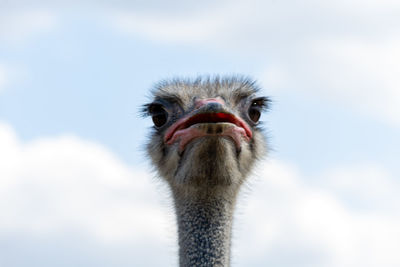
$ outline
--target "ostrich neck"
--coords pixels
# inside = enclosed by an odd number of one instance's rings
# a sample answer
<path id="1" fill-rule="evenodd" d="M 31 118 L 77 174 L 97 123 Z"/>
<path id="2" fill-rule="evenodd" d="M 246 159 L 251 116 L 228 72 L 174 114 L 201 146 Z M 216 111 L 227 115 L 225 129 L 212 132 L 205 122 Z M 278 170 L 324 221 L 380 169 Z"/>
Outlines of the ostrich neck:
<path id="1" fill-rule="evenodd" d="M 194 197 L 192 193 L 185 196 L 174 194 L 178 226 L 180 267 L 196 266 L 219 267 L 226 267 L 230 266 L 230 248 L 231 238 L 232 218 L 234 207 L 234 200 L 228 199 L 218 196 L 213 195 L 204 197 Z"/>

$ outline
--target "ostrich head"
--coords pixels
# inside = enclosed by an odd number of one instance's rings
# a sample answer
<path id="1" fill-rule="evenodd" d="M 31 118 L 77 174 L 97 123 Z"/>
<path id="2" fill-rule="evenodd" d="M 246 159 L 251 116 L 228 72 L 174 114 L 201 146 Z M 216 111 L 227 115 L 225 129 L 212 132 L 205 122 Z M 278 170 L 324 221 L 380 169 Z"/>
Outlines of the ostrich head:
<path id="1" fill-rule="evenodd" d="M 175 80 L 171 82 L 160 83 L 153 92 L 154 100 L 149 104 L 145 105 L 144 111 L 152 117 L 154 125 L 153 133 L 147 146 L 147 150 L 160 175 L 173 187 L 180 188 L 189 187 L 198 191 L 205 190 L 209 192 L 222 187 L 238 188 L 244 181 L 255 161 L 265 153 L 265 139 L 259 127 L 260 113 L 267 107 L 268 99 L 264 97 L 256 97 L 258 89 L 254 82 L 248 79 L 231 77 L 231 78 L 199 79 L 192 81 Z"/>

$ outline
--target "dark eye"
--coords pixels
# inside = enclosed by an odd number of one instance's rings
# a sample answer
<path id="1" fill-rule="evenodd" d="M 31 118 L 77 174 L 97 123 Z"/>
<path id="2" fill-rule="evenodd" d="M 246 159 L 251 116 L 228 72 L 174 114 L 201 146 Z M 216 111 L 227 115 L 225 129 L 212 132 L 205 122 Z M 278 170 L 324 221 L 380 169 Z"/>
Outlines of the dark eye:
<path id="1" fill-rule="evenodd" d="M 256 99 L 252 101 L 250 106 L 248 110 L 248 115 L 252 122 L 256 123 L 259 121 L 261 114 L 262 109 L 265 108 L 265 99 L 263 98 L 259 98 L 261 99 Z"/>
<path id="2" fill-rule="evenodd" d="M 168 119 L 168 114 L 167 112 L 161 104 L 153 104 L 149 106 L 149 113 L 151 114 L 153 123 L 157 127 L 161 127 L 166 124 L 166 123 Z"/>
<path id="3" fill-rule="evenodd" d="M 252 121 L 256 123 L 257 122 L 258 122 L 261 115 L 261 112 L 257 109 L 253 107 L 250 107 L 248 112 L 249 116 L 249 117 Z"/>

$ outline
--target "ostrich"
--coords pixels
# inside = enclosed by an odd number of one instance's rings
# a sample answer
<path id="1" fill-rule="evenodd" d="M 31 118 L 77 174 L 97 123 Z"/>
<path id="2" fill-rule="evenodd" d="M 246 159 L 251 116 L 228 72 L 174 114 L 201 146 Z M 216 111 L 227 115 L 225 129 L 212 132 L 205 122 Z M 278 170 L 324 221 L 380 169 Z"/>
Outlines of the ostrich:
<path id="1" fill-rule="evenodd" d="M 256 160 L 263 156 L 266 151 L 266 141 L 259 127 L 260 113 L 267 107 L 268 98 L 255 96 L 259 89 L 251 79 L 240 77 L 225 77 L 205 78 L 200 77 L 195 80 L 178 80 L 166 81 L 158 84 L 152 92 L 152 102 L 143 106 L 144 114 L 151 116 L 154 124 L 152 135 L 147 145 L 147 151 L 157 172 L 168 184 L 172 194 L 178 226 L 179 262 L 181 267 L 194 266 L 230 266 L 230 255 L 232 220 L 236 200 L 240 187 L 245 181 Z"/>

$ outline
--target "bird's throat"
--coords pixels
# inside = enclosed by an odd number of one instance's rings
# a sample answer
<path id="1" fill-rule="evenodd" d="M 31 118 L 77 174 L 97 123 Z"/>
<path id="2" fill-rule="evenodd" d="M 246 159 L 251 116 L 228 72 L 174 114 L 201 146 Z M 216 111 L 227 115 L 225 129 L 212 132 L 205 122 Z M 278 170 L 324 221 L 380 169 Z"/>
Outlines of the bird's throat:
<path id="1" fill-rule="evenodd" d="M 216 196 L 194 199 L 193 197 L 187 198 L 180 194 L 178 195 L 174 194 L 178 226 L 179 242 L 180 267 L 199 266 L 210 266 L 226 267 L 230 265 L 230 246 L 231 240 L 232 218 L 234 207 L 234 201 L 222 197 Z"/>

